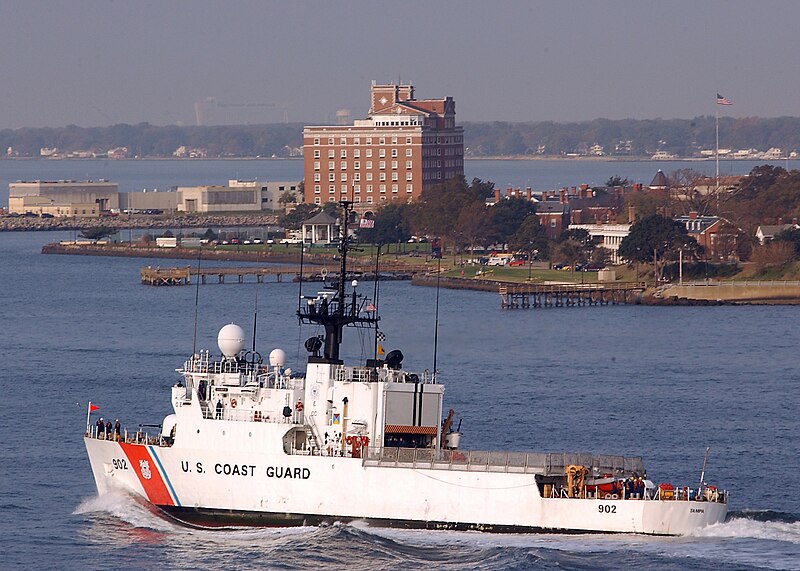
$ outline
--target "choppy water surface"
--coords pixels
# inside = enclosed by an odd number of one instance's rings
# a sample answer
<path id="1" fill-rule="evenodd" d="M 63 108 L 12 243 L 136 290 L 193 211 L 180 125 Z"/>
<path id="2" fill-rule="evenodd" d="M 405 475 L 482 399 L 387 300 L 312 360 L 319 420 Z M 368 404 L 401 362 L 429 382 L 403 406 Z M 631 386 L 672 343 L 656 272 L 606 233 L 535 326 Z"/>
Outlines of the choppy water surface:
<path id="1" fill-rule="evenodd" d="M 463 421 L 464 445 L 470 448 L 641 454 L 654 480 L 696 484 L 706 445 L 711 447 L 706 480 L 732 491 L 730 520 L 691 537 L 658 538 L 634 536 L 506 535 L 373 529 L 365 525 L 337 525 L 319 528 L 199 530 L 173 525 L 124 495 L 97 498 L 81 438 L 88 399 L 100 404 L 102 416 L 119 417 L 123 424 L 158 423 L 169 410 L 169 386 L 176 381 L 174 370 L 191 351 L 195 288 L 155 288 L 139 285 L 138 270 L 150 260 L 39 255 L 40 246 L 60 234 L 0 234 L 0 343 L 3 353 L 0 423 L 0 568 L 159 569 L 343 569 L 489 568 L 578 569 L 800 569 L 800 481 L 797 354 L 799 309 L 794 307 L 655 308 L 632 306 L 501 311 L 497 297 L 489 293 L 442 291 L 439 363 L 447 387 L 446 402 Z M 282 346 L 292 367 L 303 368 L 302 341 L 316 332 L 311 327 L 300 331 L 293 317 L 298 293 L 294 284 L 217 284 L 200 287 L 199 346 L 215 349 L 216 330 L 232 320 L 249 330 L 256 287 L 259 293 L 258 349 L 263 353 Z M 381 299 L 388 348 L 402 348 L 409 368 L 420 370 L 432 367 L 434 290 L 398 282 L 384 284 Z M 343 352 L 358 360 L 367 346 L 354 331 Z"/>

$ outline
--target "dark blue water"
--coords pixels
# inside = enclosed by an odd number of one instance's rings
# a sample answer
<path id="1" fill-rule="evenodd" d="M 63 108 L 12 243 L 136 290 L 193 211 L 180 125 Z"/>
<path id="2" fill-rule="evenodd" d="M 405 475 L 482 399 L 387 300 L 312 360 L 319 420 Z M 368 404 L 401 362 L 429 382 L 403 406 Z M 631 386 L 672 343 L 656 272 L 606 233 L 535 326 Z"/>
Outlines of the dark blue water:
<path id="1" fill-rule="evenodd" d="M 217 184 L 226 184 L 229 179 L 255 179 L 263 181 L 285 181 L 302 179 L 303 160 L 277 159 L 235 160 L 63 160 L 32 159 L 28 160 L 0 160 L 0 207 L 8 205 L 8 183 L 20 180 L 90 180 L 107 179 L 119 183 L 120 192 L 138 192 L 144 189 L 168 190 L 172 187 Z M 711 161 L 613 161 L 591 160 L 465 160 L 465 174 L 468 180 L 475 178 L 493 182 L 500 188 L 529 186 L 538 191 L 583 184 L 602 185 L 612 176 L 618 175 L 637 183 L 648 184 L 659 168 L 667 173 L 688 168 L 710 175 L 715 174 L 715 163 Z M 720 161 L 720 174 L 746 174 L 755 166 L 766 161 L 729 161 Z M 774 161 L 775 166 L 787 167 L 787 161 Z M 789 168 L 797 168 L 797 160 L 788 162 Z"/>
<path id="2" fill-rule="evenodd" d="M 40 255 L 41 244 L 63 237 L 53 233 L 0 233 L 0 345 L 3 349 L 0 418 L 0 569 L 74 568 L 79 569 L 343 569 L 489 568 L 578 569 L 800 569 L 800 461 L 798 457 L 800 385 L 796 371 L 800 307 L 655 308 L 635 306 L 501 311 L 496 294 L 443 290 L 438 363 L 447 387 L 446 402 L 463 421 L 464 446 L 475 449 L 562 450 L 644 455 L 649 475 L 658 482 L 697 483 L 706 445 L 712 447 L 705 479 L 731 491 L 731 520 L 692 537 L 501 535 L 448 532 L 394 531 L 351 525 L 284 530 L 204 531 L 175 527 L 124 497 L 97 498 L 81 438 L 89 399 L 101 406 L 99 413 L 133 428 L 138 423 L 158 423 L 169 410 L 169 388 L 176 380 L 175 370 L 191 352 L 195 288 L 155 288 L 139 285 L 139 267 L 165 261 Z M 290 367 L 303 369 L 302 342 L 316 331 L 295 325 L 296 284 L 211 284 L 200 287 L 198 345 L 215 350 L 216 331 L 231 320 L 250 330 L 256 288 L 259 296 L 258 347 L 263 354 L 278 346 L 286 350 Z M 434 290 L 396 281 L 382 286 L 382 312 L 389 349 L 402 348 L 409 369 L 432 368 Z M 369 350 L 354 332 L 344 352 L 356 360 Z"/>

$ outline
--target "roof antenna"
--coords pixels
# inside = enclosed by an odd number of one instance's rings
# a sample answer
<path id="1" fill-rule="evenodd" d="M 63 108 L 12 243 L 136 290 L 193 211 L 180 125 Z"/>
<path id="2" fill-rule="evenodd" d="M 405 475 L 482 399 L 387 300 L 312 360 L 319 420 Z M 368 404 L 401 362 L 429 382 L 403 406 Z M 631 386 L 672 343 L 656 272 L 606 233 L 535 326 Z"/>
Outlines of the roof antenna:
<path id="1" fill-rule="evenodd" d="M 256 338 L 257 322 L 258 300 L 258 279 L 256 285 L 254 307 L 253 334 L 252 345 L 251 360 L 252 358 L 251 364 L 255 366 L 256 360 Z"/>
<path id="2" fill-rule="evenodd" d="M 305 243 L 303 234 L 301 234 L 301 242 L 300 246 L 301 250 L 300 255 L 300 272 L 298 284 L 298 314 L 302 308 L 302 288 L 303 282 L 304 252 L 305 248 L 304 245 Z"/>
<path id="3" fill-rule="evenodd" d="M 439 301 L 440 287 L 441 265 L 441 256 L 437 258 L 437 269 L 436 292 L 435 326 L 434 344 L 433 367 L 433 382 L 436 383 L 437 371 L 438 338 L 439 320 Z"/>
<path id="4" fill-rule="evenodd" d="M 192 358 L 193 360 L 196 353 L 197 329 L 198 319 L 199 297 L 200 273 L 200 269 L 202 250 L 202 245 L 200 245 L 198 249 L 197 272 L 195 307 L 194 324 L 193 339 Z"/>

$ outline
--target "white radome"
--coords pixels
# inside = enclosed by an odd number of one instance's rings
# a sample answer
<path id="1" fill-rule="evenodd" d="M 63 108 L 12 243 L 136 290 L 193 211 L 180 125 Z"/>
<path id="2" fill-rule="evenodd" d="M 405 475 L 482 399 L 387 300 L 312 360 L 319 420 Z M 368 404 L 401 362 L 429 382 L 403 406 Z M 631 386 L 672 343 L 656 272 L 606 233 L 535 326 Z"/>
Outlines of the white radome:
<path id="1" fill-rule="evenodd" d="M 240 353 L 244 346 L 244 332 L 242 328 L 234 323 L 231 323 L 221 328 L 218 334 L 218 346 L 223 355 L 228 358 L 234 357 Z"/>
<path id="2" fill-rule="evenodd" d="M 286 360 L 286 355 L 285 351 L 279 348 L 276 348 L 271 351 L 269 355 L 269 362 L 270 366 L 275 367 L 284 367 Z"/>

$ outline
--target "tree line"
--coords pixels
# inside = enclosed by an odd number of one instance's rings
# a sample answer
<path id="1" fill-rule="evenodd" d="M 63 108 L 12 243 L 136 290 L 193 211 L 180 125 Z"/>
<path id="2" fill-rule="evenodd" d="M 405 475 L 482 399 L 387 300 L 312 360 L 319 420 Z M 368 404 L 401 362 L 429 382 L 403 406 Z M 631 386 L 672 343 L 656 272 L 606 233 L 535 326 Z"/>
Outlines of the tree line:
<path id="1" fill-rule="evenodd" d="M 514 156 L 584 154 L 595 144 L 602 146 L 606 155 L 627 156 L 648 156 L 661 149 L 682 156 L 693 156 L 700 149 L 712 149 L 715 144 L 715 117 L 700 116 L 692 119 L 611 120 L 607 119 L 568 123 L 544 122 L 463 122 L 465 137 L 465 155 L 470 156 Z M 288 157 L 302 146 L 302 123 L 217 126 L 156 126 L 145 122 L 134 125 L 120 124 L 104 127 L 83 127 L 72 125 L 56 128 L 0 129 L 0 148 L 4 151 L 9 148 L 20 157 L 38 157 L 41 148 L 57 148 L 66 153 L 80 151 L 104 152 L 111 148 L 128 147 L 131 156 L 146 157 L 170 157 L 179 146 L 204 149 L 209 157 Z M 741 118 L 721 117 L 720 122 L 720 138 L 724 146 L 735 149 L 754 148 L 762 150 L 777 146 L 785 151 L 800 148 L 800 118 L 791 117 L 773 118 Z"/>

